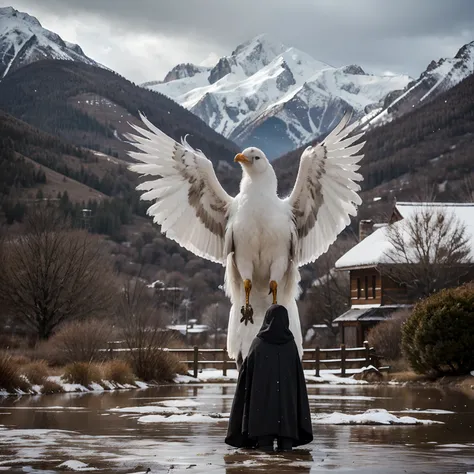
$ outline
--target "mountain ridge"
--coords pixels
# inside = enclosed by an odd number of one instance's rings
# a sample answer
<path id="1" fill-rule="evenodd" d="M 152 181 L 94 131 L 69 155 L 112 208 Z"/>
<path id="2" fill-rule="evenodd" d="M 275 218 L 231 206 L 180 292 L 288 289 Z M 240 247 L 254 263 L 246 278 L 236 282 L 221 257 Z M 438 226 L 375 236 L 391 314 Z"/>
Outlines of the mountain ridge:
<path id="1" fill-rule="evenodd" d="M 474 40 L 462 46 L 453 58 L 442 58 L 437 61 L 432 60 L 418 78 L 409 83 L 403 90 L 393 92 L 394 97 L 392 101 L 386 101 L 381 110 L 370 120 L 369 124 L 376 125 L 389 121 L 406 113 L 415 107 L 428 102 L 452 88 L 474 72 Z"/>
<path id="2" fill-rule="evenodd" d="M 12 7 L 0 7 L 0 79 L 23 66 L 42 59 L 59 59 L 82 62 L 93 65 L 104 67 L 97 62 L 85 55 L 82 49 L 79 45 L 65 41 L 57 34 L 42 27 L 38 19 L 24 12 L 20 12 Z"/>
<path id="3" fill-rule="evenodd" d="M 366 74 L 360 66 L 352 65 L 336 68 L 313 58 L 309 55 L 293 47 L 288 47 L 264 35 L 260 35 L 240 45 L 228 56 L 223 56 L 211 69 L 188 64 L 177 65 L 168 73 L 163 81 L 150 81 L 141 85 L 165 94 L 196 114 L 214 129 L 237 143 L 243 148 L 251 145 L 258 146 L 273 158 L 329 131 L 348 108 L 355 111 L 354 118 L 362 116 L 367 108 L 375 107 L 390 92 L 404 86 L 412 79 L 407 76 L 378 76 Z"/>

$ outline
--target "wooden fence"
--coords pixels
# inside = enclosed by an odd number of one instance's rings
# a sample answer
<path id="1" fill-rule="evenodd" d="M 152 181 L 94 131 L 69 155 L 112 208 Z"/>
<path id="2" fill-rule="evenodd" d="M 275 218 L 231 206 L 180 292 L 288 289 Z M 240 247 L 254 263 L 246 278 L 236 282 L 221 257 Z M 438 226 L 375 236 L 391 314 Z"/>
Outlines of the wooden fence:
<path id="1" fill-rule="evenodd" d="M 369 347 L 368 342 L 365 342 L 363 347 L 348 348 L 343 344 L 337 348 L 326 348 L 304 349 L 302 364 L 304 369 L 313 369 L 315 376 L 320 376 L 320 372 L 323 368 L 337 370 L 339 375 L 343 377 L 347 375 L 347 370 L 372 365 L 380 368 L 379 360 L 373 349 Z M 193 374 L 196 379 L 200 368 L 215 368 L 222 369 L 224 377 L 227 373 L 227 369 L 236 368 L 235 361 L 228 358 L 227 349 L 216 349 L 200 348 L 194 345 L 194 348 L 167 348 L 163 350 L 176 354 L 182 363 L 187 364 L 189 368 L 193 370 Z"/>

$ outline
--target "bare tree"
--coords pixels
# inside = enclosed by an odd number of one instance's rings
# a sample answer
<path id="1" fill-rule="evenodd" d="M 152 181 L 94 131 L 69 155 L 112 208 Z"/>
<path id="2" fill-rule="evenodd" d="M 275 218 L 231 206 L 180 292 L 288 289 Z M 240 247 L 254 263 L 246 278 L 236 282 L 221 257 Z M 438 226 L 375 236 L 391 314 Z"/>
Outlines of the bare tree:
<path id="1" fill-rule="evenodd" d="M 421 177 L 417 179 L 415 195 L 413 196 L 413 200 L 417 202 L 433 202 L 436 200 L 438 192 L 438 187 L 437 183 L 426 177 Z"/>
<path id="2" fill-rule="evenodd" d="M 230 308 L 228 302 L 224 300 L 218 301 L 208 306 L 205 310 L 203 314 L 203 323 L 209 327 L 210 331 L 214 336 L 214 345 L 217 349 L 218 345 L 218 339 L 219 333 L 226 330 L 229 316 L 229 312 Z"/>
<path id="3" fill-rule="evenodd" d="M 0 247 L 0 299 L 15 322 L 24 325 L 40 339 L 48 339 L 57 327 L 65 321 L 95 316 L 99 317 L 109 312 L 113 303 L 116 290 L 109 262 L 102 251 L 98 241 L 86 232 L 72 229 L 68 224 L 54 209 L 41 206 L 29 212 L 24 233 L 10 238 L 4 238 Z"/>
<path id="4" fill-rule="evenodd" d="M 177 359 L 161 349 L 168 347 L 173 340 L 173 336 L 165 330 L 161 312 L 152 295 L 153 291 L 138 277 L 131 277 L 124 281 L 122 292 L 117 309 L 117 322 L 122 331 L 122 335 L 129 350 L 129 355 L 134 371 L 138 377 L 148 380 L 160 380 L 172 378 L 177 370 Z"/>
<path id="5" fill-rule="evenodd" d="M 470 176 L 465 177 L 463 181 L 463 198 L 464 196 L 466 202 L 474 202 L 474 175 L 470 175 Z"/>
<path id="6" fill-rule="evenodd" d="M 386 258 L 386 263 L 380 266 L 380 271 L 389 275 L 393 280 L 406 287 L 410 296 L 416 298 L 425 297 L 444 288 L 459 284 L 462 279 L 469 273 L 469 258 L 470 249 L 468 237 L 465 226 L 454 214 L 445 212 L 441 209 L 423 208 L 411 217 L 397 222 L 387 227 L 387 236 L 391 248 L 385 252 Z"/>

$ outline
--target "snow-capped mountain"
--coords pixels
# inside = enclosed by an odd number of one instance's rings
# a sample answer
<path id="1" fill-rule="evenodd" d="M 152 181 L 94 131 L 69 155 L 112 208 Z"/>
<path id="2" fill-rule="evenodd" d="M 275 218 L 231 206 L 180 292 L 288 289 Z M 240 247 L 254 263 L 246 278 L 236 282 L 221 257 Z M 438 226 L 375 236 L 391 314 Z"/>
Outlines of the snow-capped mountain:
<path id="1" fill-rule="evenodd" d="M 251 145 L 259 146 L 272 158 L 308 142 L 331 129 L 347 109 L 353 109 L 357 118 L 373 108 L 380 108 L 380 103 L 391 91 L 403 89 L 412 79 L 407 76 L 376 76 L 367 74 L 357 65 L 336 68 L 315 59 L 298 49 L 284 46 L 265 35 L 261 35 L 235 48 L 231 55 L 221 58 L 213 68 L 184 64 L 177 65 L 162 81 L 147 82 L 143 86 L 167 95 L 197 115 L 218 132 L 233 140 L 243 147 Z"/>
<path id="2" fill-rule="evenodd" d="M 0 11 L 0 79 L 20 67 L 42 59 L 58 59 L 78 61 L 93 65 L 101 66 L 85 55 L 79 45 L 66 42 L 57 34 L 42 27 L 39 21 L 26 13 L 20 12 L 11 7 L 2 7 Z"/>
<path id="3" fill-rule="evenodd" d="M 386 122 L 411 110 L 420 104 L 425 103 L 433 99 L 442 93 L 450 89 L 467 77 L 474 73 L 474 40 L 461 48 L 454 58 L 443 58 L 437 61 L 432 61 L 418 79 L 409 83 L 403 90 L 395 91 L 387 97 L 383 106 L 369 123 L 379 125 Z"/>

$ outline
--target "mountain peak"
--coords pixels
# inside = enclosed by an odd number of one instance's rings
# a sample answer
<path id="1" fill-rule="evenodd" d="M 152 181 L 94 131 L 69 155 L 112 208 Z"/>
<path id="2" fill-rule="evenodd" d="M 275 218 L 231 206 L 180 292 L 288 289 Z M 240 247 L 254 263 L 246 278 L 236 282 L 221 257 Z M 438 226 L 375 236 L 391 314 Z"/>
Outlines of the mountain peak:
<path id="1" fill-rule="evenodd" d="M 236 56 L 244 54 L 250 54 L 255 51 L 268 53 L 273 54 L 273 58 L 287 49 L 283 44 L 276 40 L 266 33 L 262 33 L 247 41 L 237 46 L 235 50 L 231 54 L 231 56 Z"/>
<path id="2" fill-rule="evenodd" d="M 191 63 L 181 63 L 174 67 L 168 72 L 163 81 L 164 83 L 169 82 L 173 80 L 182 79 L 188 77 L 193 77 L 197 74 L 208 71 L 212 68 L 201 66 L 197 66 Z"/>
<path id="3" fill-rule="evenodd" d="M 349 65 L 344 68 L 336 68 L 315 59 L 306 53 L 293 47 L 288 47 L 265 34 L 261 34 L 237 46 L 231 54 L 220 58 L 212 69 L 196 73 L 179 80 L 170 80 L 165 83 L 148 83 L 144 86 L 171 97 L 183 106 L 197 115 L 215 130 L 234 141 L 244 148 L 248 146 L 261 146 L 270 158 L 274 157 L 296 146 L 302 145 L 329 131 L 348 108 L 354 109 L 357 117 L 363 115 L 366 108 L 376 105 L 392 90 L 404 88 L 411 78 L 368 75 L 358 65 Z M 179 65 L 174 70 L 186 68 L 186 65 Z"/>
<path id="4" fill-rule="evenodd" d="M 366 75 L 365 71 L 358 65 L 352 64 L 354 65 L 349 65 L 342 68 L 342 71 L 347 74 L 358 75 Z"/>
<path id="5" fill-rule="evenodd" d="M 471 41 L 460 48 L 456 55 L 455 54 L 455 59 L 469 60 L 469 59 L 474 57 L 474 41 Z"/>
<path id="6" fill-rule="evenodd" d="M 281 43 L 276 41 L 266 34 L 261 34 L 246 42 L 239 45 L 232 53 L 230 58 L 243 69 L 247 76 L 251 76 L 261 68 L 266 66 L 278 56 L 288 49 L 288 48 Z"/>
<path id="7" fill-rule="evenodd" d="M 474 41 L 471 41 L 460 48 L 456 55 L 452 58 L 442 58 L 436 61 L 432 60 L 427 67 L 416 80 L 410 81 L 406 87 L 398 93 L 394 95 L 394 99 L 391 103 L 387 104 L 383 111 L 372 119 L 371 123 L 376 125 L 389 121 L 410 111 L 421 103 L 425 103 L 434 99 L 442 93 L 450 89 L 472 74 L 474 73 Z"/>
<path id="8" fill-rule="evenodd" d="M 39 60 L 48 59 L 60 59 L 84 62 L 88 64 L 98 65 L 96 62 L 86 56 L 78 45 L 66 42 L 57 34 L 42 27 L 40 22 L 34 17 L 24 12 L 20 12 L 12 7 L 1 7 L 0 12 L 0 53 L 0 78 L 23 66 Z"/>
<path id="9" fill-rule="evenodd" d="M 19 11 L 10 6 L 5 7 L 0 7 L 0 17 L 5 17 L 16 18 L 21 21 L 25 22 L 37 27 L 41 27 L 41 24 L 38 19 L 24 12 Z"/>

